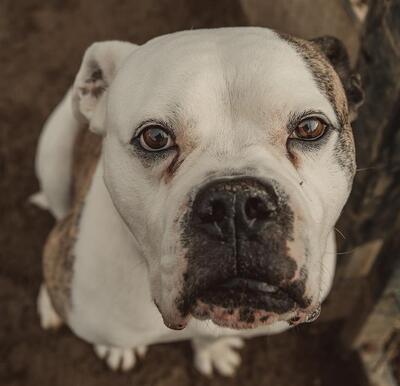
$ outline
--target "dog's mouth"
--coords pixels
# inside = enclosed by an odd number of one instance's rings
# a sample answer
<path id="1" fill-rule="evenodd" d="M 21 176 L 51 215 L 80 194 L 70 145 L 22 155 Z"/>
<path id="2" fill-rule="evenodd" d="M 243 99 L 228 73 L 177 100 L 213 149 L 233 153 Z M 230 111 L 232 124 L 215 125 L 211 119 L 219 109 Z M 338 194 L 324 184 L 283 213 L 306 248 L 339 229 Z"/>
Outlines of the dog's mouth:
<path id="1" fill-rule="evenodd" d="M 216 324 L 225 327 L 240 329 L 253 328 L 263 325 L 269 325 L 277 321 L 285 320 L 290 324 L 297 324 L 308 321 L 311 311 L 309 302 L 302 297 L 297 296 L 286 289 L 257 280 L 244 278 L 232 278 L 221 284 L 214 286 L 202 291 L 195 297 L 190 310 L 191 315 L 197 319 L 204 320 L 210 319 Z"/>

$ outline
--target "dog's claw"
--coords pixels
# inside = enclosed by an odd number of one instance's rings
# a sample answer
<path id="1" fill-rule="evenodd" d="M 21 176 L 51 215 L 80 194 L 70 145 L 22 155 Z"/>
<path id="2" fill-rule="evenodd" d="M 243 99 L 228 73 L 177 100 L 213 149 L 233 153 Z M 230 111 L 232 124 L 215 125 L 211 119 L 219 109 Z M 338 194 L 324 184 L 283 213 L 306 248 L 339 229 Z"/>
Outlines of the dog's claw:
<path id="1" fill-rule="evenodd" d="M 194 364 L 199 372 L 207 376 L 211 376 L 214 368 L 216 370 L 222 375 L 227 376 L 233 376 L 241 361 L 240 355 L 235 350 L 243 347 L 244 343 L 242 339 L 237 337 L 226 337 L 215 339 L 199 338 L 193 339 L 193 345 L 195 352 Z"/>
<path id="2" fill-rule="evenodd" d="M 135 350 L 136 352 L 136 353 L 140 359 L 144 358 L 147 352 L 147 346 L 141 345 L 142 346 L 137 346 Z"/>
<path id="3" fill-rule="evenodd" d="M 134 368 L 137 362 L 136 357 L 143 358 L 147 350 L 147 346 L 138 346 L 135 348 L 126 349 L 124 348 L 110 347 L 102 345 L 95 345 L 94 349 L 97 356 L 105 361 L 109 368 L 114 371 L 121 370 L 125 372 L 130 370 Z"/>

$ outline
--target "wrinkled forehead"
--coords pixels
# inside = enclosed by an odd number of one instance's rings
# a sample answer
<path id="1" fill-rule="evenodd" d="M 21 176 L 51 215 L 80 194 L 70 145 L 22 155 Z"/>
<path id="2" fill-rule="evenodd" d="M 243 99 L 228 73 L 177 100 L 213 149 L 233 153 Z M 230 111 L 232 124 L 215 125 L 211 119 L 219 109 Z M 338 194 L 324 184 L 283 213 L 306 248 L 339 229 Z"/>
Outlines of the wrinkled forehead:
<path id="1" fill-rule="evenodd" d="M 164 119 L 169 116 L 178 114 L 193 121 L 216 120 L 226 117 L 240 119 L 270 121 L 283 119 L 290 114 L 302 113 L 306 111 L 316 111 L 324 113 L 334 124 L 338 121 L 334 109 L 316 81 L 307 62 L 292 44 L 271 30 L 258 28 L 233 28 L 228 29 L 189 31 L 168 35 L 152 40 L 134 52 L 118 73 L 110 91 L 109 106 L 109 113 L 114 121 L 125 127 L 131 127 L 147 119 Z"/>

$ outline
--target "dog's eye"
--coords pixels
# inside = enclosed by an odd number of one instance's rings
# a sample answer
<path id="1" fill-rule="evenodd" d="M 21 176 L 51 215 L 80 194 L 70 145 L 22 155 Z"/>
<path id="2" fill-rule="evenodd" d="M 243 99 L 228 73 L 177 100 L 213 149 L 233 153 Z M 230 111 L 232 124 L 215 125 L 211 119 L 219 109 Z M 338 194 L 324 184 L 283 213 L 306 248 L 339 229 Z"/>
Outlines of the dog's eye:
<path id="1" fill-rule="evenodd" d="M 152 125 L 144 128 L 139 135 L 139 142 L 142 148 L 146 149 L 145 150 L 153 152 L 165 150 L 175 145 L 173 139 L 166 129 L 159 125 Z"/>
<path id="2" fill-rule="evenodd" d="M 327 124 L 318 118 L 306 118 L 298 124 L 291 134 L 289 138 L 303 140 L 315 140 L 321 138 L 324 134 L 327 128 Z"/>

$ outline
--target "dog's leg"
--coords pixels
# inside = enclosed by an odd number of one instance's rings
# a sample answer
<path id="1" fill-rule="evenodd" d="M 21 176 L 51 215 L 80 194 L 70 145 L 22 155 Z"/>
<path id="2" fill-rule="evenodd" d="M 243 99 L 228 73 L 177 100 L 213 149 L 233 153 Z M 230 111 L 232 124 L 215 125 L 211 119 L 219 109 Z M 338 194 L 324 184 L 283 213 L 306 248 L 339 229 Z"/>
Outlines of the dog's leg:
<path id="1" fill-rule="evenodd" d="M 41 327 L 44 329 L 56 329 L 60 327 L 63 323 L 62 319 L 59 316 L 56 312 L 53 307 L 47 290 L 44 283 L 43 285 L 42 283 L 39 293 L 37 301 L 37 308 L 40 318 Z"/>
<path id="2" fill-rule="evenodd" d="M 94 348 L 95 352 L 99 358 L 103 359 L 107 364 L 109 368 L 115 371 L 120 370 L 125 372 L 133 369 L 136 364 L 137 358 L 143 358 L 147 351 L 147 346 L 138 346 L 134 348 L 130 348 L 128 349 L 124 348 L 112 347 L 101 345 L 95 345 Z"/>
<path id="3" fill-rule="evenodd" d="M 233 376 L 241 361 L 240 355 L 235 350 L 243 347 L 244 343 L 242 339 L 238 337 L 223 337 L 219 338 L 203 337 L 197 337 L 192 339 L 192 344 L 194 351 L 194 364 L 198 371 L 207 376 L 211 376 L 215 368 L 221 375 L 228 376 Z"/>

